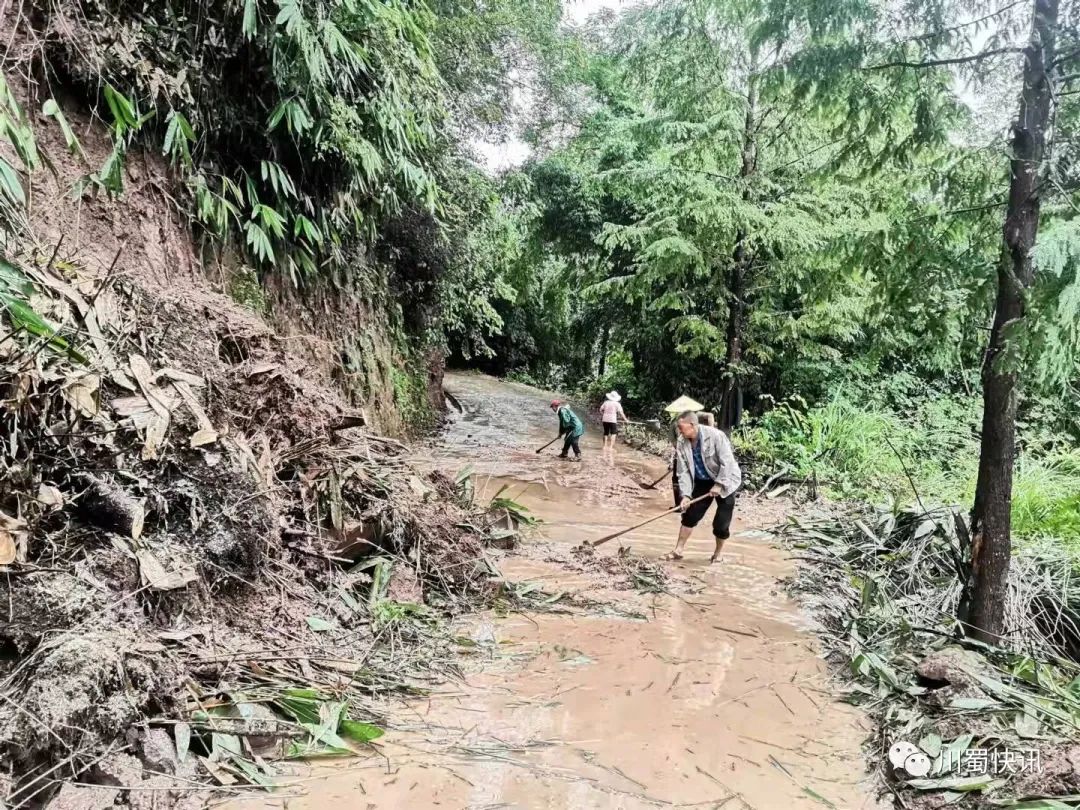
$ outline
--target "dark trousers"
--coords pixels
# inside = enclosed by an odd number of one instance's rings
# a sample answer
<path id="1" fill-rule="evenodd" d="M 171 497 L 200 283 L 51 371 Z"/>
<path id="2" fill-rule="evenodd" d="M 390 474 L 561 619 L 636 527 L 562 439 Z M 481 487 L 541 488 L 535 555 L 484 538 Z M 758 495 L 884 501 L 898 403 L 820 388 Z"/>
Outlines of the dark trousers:
<path id="1" fill-rule="evenodd" d="M 565 439 L 562 451 L 560 455 L 562 457 L 567 457 L 570 449 L 572 449 L 576 457 L 580 457 L 581 453 L 579 445 L 579 437 L 572 434 L 568 434 Z"/>
<path id="2" fill-rule="evenodd" d="M 708 511 L 711 505 L 715 502 L 717 507 L 713 517 L 713 536 L 719 539 L 726 540 L 730 535 L 730 526 L 732 521 L 736 494 L 732 493 L 725 498 L 709 498 L 690 505 L 682 515 L 681 522 L 683 526 L 692 528 L 698 524 Z M 706 494 L 713 488 L 715 482 L 708 480 L 695 480 L 693 491 L 689 497 L 693 500 Z"/>

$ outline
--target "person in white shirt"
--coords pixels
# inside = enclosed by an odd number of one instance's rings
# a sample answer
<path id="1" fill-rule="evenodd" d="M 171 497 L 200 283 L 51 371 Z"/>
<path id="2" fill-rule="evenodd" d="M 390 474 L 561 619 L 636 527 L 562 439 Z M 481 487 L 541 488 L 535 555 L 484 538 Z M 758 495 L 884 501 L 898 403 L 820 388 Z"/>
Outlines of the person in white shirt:
<path id="1" fill-rule="evenodd" d="M 629 421 L 626 416 L 620 403 L 622 397 L 614 390 L 605 394 L 605 399 L 599 408 L 603 430 L 603 455 L 608 458 L 610 463 L 614 462 L 615 445 L 618 433 L 618 422 L 620 418 L 624 423 Z"/>

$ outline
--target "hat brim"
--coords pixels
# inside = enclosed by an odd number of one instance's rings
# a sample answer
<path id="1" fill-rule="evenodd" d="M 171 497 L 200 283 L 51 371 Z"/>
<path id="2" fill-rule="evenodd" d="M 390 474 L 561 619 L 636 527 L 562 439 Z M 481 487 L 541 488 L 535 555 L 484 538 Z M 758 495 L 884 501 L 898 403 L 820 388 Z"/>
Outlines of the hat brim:
<path id="1" fill-rule="evenodd" d="M 671 414 L 677 414 L 686 411 L 698 411 L 703 410 L 704 406 L 700 403 L 685 395 L 680 397 L 665 407 L 664 411 Z"/>

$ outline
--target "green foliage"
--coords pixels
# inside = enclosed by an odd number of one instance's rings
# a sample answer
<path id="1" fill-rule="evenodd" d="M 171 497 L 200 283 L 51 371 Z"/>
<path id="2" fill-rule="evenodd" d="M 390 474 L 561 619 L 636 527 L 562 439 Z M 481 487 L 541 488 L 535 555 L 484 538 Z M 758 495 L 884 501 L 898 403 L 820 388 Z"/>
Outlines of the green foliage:
<path id="1" fill-rule="evenodd" d="M 228 290 L 230 296 L 236 301 L 254 312 L 261 314 L 266 314 L 268 310 L 268 305 L 265 294 L 254 269 L 245 266 L 238 269 L 230 276 Z"/>
<path id="2" fill-rule="evenodd" d="M 894 503 L 914 503 L 913 481 L 924 504 L 968 504 L 973 500 L 978 458 L 978 407 L 974 401 L 945 396 L 906 397 L 906 408 L 898 411 L 889 406 L 889 393 L 881 391 L 840 392 L 833 400 L 808 408 L 800 397 L 791 397 L 753 420 L 734 435 L 738 450 L 773 470 L 787 464 L 793 477 L 808 479 L 815 474 L 825 491 L 835 497 Z M 1074 447 L 1044 454 L 1036 447 L 1024 448 L 1015 471 L 1012 507 L 1013 533 L 1030 544 L 1048 537 L 1074 544 L 1080 551 L 1080 452 Z"/>
<path id="3" fill-rule="evenodd" d="M 17 167 L 6 155 L 0 154 L 0 234 L 13 236 L 25 230 L 26 222 L 24 209 L 26 196 L 19 170 L 29 173 L 40 167 L 40 160 L 33 132 L 26 116 L 6 81 L 0 74 L 0 143 L 6 144 L 21 164 Z"/>
<path id="4" fill-rule="evenodd" d="M 0 256 L 0 310 L 6 315 L 11 327 L 11 332 L 21 332 L 41 341 L 52 350 L 66 354 L 70 360 L 85 365 L 89 361 L 67 338 L 60 334 L 60 329 L 48 321 L 30 305 L 30 300 L 35 291 L 34 285 L 20 267 Z"/>
<path id="5" fill-rule="evenodd" d="M 826 402 L 810 407 L 795 395 L 754 419 L 735 435 L 740 450 L 762 461 L 770 468 L 786 464 L 794 477 L 808 478 L 815 473 L 826 491 L 837 497 L 878 501 L 884 498 L 904 503 L 914 500 L 909 472 L 921 494 L 932 499 L 947 497 L 957 480 L 973 479 L 977 454 L 977 410 L 974 402 L 939 397 L 910 401 L 905 411 L 897 412 L 867 396 L 868 392 L 842 391 Z"/>
<path id="6" fill-rule="evenodd" d="M 161 151 L 182 174 L 192 195 L 193 217 L 218 238 L 238 237 L 252 263 L 265 269 L 276 268 L 298 283 L 328 263 L 345 265 L 351 252 L 373 237 L 379 220 L 413 201 L 432 208 L 438 195 L 429 165 L 439 148 L 438 126 L 447 113 L 431 40 L 435 19 L 425 8 L 404 1 L 326 0 L 319 2 L 248 0 L 242 4 L 206 3 L 192 19 L 189 4 L 175 0 L 136 10 L 125 0 L 111 0 L 86 9 L 66 44 L 66 67 L 74 77 L 93 75 L 86 89 L 92 96 L 102 87 L 100 111 L 113 132 L 114 148 L 104 166 L 89 179 L 113 194 L 123 191 L 123 156 L 137 137 L 158 141 Z M 41 1 L 44 16 L 65 15 L 62 3 Z M 126 45 L 115 49 L 101 31 L 113 29 Z M 150 136 L 141 132 L 156 117 Z"/>
<path id="7" fill-rule="evenodd" d="M 433 425 L 435 418 L 431 404 L 428 399 L 426 381 L 422 372 L 415 370 L 415 363 L 406 363 L 401 366 L 394 366 L 390 371 L 395 406 L 402 421 L 409 430 L 422 430 Z"/>

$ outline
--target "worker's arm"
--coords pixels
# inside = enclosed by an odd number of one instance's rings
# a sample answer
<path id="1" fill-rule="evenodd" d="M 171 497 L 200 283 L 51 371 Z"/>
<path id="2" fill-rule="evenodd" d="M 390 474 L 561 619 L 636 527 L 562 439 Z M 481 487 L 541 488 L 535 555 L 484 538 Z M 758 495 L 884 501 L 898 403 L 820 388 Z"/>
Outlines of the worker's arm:
<path id="1" fill-rule="evenodd" d="M 735 459 L 731 443 L 727 435 L 722 431 L 718 430 L 717 449 L 721 470 L 715 486 L 713 492 L 720 497 L 727 497 L 737 490 L 741 483 L 741 471 Z"/>
<path id="2" fill-rule="evenodd" d="M 693 491 L 693 477 L 691 471 L 686 462 L 685 454 L 677 447 L 676 452 L 676 470 L 678 479 L 679 489 L 683 497 L 683 506 Z"/>

